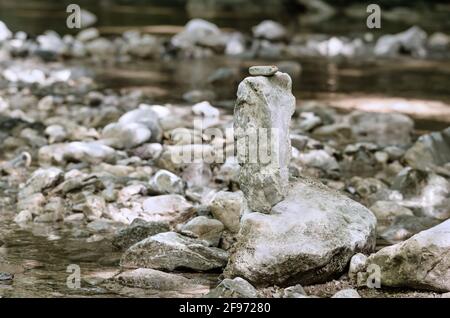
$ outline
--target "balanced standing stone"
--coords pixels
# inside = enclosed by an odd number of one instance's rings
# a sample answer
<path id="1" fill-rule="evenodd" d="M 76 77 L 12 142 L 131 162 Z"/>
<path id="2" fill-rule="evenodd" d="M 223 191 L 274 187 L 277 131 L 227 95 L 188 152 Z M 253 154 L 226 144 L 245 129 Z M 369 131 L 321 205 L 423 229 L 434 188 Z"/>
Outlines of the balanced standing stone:
<path id="1" fill-rule="evenodd" d="M 275 75 L 278 70 L 278 67 L 274 66 L 253 66 L 249 68 L 249 74 L 253 76 L 271 76 Z"/>
<path id="2" fill-rule="evenodd" d="M 238 88 L 234 119 L 234 126 L 238 159 L 241 166 L 239 181 L 251 210 L 269 214 L 272 207 L 286 196 L 288 184 L 288 166 L 291 156 L 291 147 L 289 133 L 289 124 L 295 109 L 295 98 L 291 93 L 292 81 L 288 74 L 277 72 L 270 77 L 264 76 L 247 77 L 240 84 Z M 259 74 L 270 74 L 263 70 L 259 69 Z"/>

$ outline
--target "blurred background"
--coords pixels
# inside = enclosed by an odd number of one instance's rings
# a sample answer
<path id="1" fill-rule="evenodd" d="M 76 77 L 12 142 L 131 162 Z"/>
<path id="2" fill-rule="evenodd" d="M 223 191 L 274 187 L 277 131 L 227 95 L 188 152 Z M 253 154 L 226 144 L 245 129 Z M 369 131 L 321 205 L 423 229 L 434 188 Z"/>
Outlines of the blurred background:
<path id="1" fill-rule="evenodd" d="M 450 30 L 450 5 L 448 1 L 442 0 L 381 0 L 375 1 L 339 0 L 100 0 L 96 1 L 82 0 L 63 0 L 59 1 L 47 0 L 0 0 L 0 19 L 14 30 L 22 30 L 31 34 L 39 34 L 48 29 L 67 33 L 65 8 L 71 3 L 75 3 L 92 12 L 98 17 L 98 26 L 134 26 L 167 24 L 172 25 L 183 25 L 192 18 L 205 18 L 222 27 L 231 27 L 243 31 L 248 30 L 263 19 L 272 19 L 292 28 L 298 28 L 301 24 L 300 32 L 321 32 L 329 34 L 349 34 L 367 31 L 364 21 L 367 16 L 366 9 L 368 4 L 373 3 L 380 5 L 383 11 L 383 28 L 381 32 L 400 32 L 412 24 L 418 25 L 430 32 Z"/>

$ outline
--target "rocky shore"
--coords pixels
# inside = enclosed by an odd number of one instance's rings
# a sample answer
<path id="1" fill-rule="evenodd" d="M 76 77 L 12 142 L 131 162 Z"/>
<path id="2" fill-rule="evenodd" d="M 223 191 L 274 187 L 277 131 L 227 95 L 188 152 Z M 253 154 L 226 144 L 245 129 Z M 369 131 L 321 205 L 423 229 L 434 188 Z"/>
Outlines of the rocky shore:
<path id="1" fill-rule="evenodd" d="M 215 55 L 227 55 L 239 58 L 292 59 L 305 56 L 358 59 L 389 58 L 448 58 L 449 37 L 442 34 L 428 35 L 418 27 L 377 39 L 328 37 L 320 35 L 292 36 L 286 28 L 274 21 L 264 21 L 254 27 L 251 34 L 224 31 L 207 21 L 197 19 L 189 22 L 180 33 L 168 39 L 132 31 L 116 37 L 105 37 L 95 28 L 85 29 L 75 36 L 62 36 L 50 31 L 33 39 L 23 32 L 13 33 L 0 21 L 0 212 L 26 231 L 40 224 L 72 227 L 70 237 L 86 244 L 104 244 L 120 256 L 110 261 L 115 271 L 82 282 L 102 291 L 122 296 L 179 297 L 270 297 L 285 298 L 325 297 L 344 298 L 373 297 L 448 297 L 450 284 L 450 128 L 418 136 L 413 118 L 397 113 L 340 112 L 319 103 L 299 108 L 292 92 L 292 75 L 301 73 L 301 65 L 294 61 L 269 67 L 263 66 L 250 68 L 248 77 L 240 79 L 233 113 L 214 104 L 213 98 L 201 91 L 189 91 L 181 104 L 155 104 L 141 91 L 101 90 L 90 73 L 77 74 L 67 64 L 74 60 L 110 65 L 144 59 L 200 59 Z M 241 158 L 234 138 L 249 135 L 254 128 L 275 129 L 278 142 L 270 154 L 276 163 L 249 163 Z M 15 272 L 5 265 L 8 252 L 0 254 L 0 284 L 14 284 Z M 221 83 L 237 76 L 225 68 L 207 80 Z M 15 245 L 6 234 L 0 233 L 0 250 Z M 62 239 L 46 235 L 49 240 Z"/>

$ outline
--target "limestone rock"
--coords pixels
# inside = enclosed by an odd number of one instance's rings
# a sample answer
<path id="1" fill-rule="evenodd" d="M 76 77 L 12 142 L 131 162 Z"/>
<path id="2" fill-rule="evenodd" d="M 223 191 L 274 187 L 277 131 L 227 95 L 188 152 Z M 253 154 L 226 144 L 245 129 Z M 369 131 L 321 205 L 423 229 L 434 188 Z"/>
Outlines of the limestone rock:
<path id="1" fill-rule="evenodd" d="M 408 287 L 445 292 L 450 291 L 450 220 L 448 220 L 432 228 L 417 234 L 405 241 L 382 249 L 368 258 L 367 262 L 368 266 L 375 264 L 380 266 L 381 280 L 381 286 L 400 287 Z"/>
<path id="2" fill-rule="evenodd" d="M 118 149 L 127 149 L 136 147 L 142 144 L 150 139 L 151 135 L 151 131 L 145 126 L 141 124 L 137 123 L 122 124 L 120 123 L 111 123 L 106 126 L 103 130 L 102 135 L 103 143 L 111 147 Z"/>
<path id="3" fill-rule="evenodd" d="M 220 221 L 213 219 L 208 218 L 204 216 L 199 216 L 184 224 L 181 228 L 181 233 L 185 235 L 197 238 L 208 242 L 210 246 L 214 246 L 217 247 L 218 245 L 224 229 L 224 225 Z"/>
<path id="4" fill-rule="evenodd" d="M 246 213 L 241 220 L 241 227 L 236 245 L 225 272 L 226 277 L 243 277 L 253 284 L 259 286 L 277 285 L 282 286 L 287 286 L 298 283 L 303 284 L 309 284 L 323 282 L 343 272 L 352 256 L 358 252 L 369 252 L 374 248 L 376 219 L 368 209 L 346 197 L 323 186 L 308 180 L 301 180 L 291 186 L 289 193 L 286 199 L 273 207 L 270 215 L 258 213 Z"/>
<path id="5" fill-rule="evenodd" d="M 248 77 L 241 82 L 238 88 L 237 99 L 234 114 L 234 131 L 237 142 L 238 160 L 241 165 L 240 176 L 240 186 L 249 203 L 249 207 L 254 211 L 268 213 L 273 205 L 281 201 L 286 195 L 288 183 L 288 166 L 291 155 L 291 148 L 289 136 L 289 126 L 291 117 L 295 109 L 295 98 L 291 92 L 292 81 L 288 74 L 278 72 L 270 77 L 259 76 L 255 77 Z"/>
<path id="6" fill-rule="evenodd" d="M 123 250 L 144 239 L 162 232 L 166 232 L 170 231 L 168 224 L 161 222 L 147 222 L 141 219 L 137 218 L 131 223 L 129 227 L 120 230 L 116 234 L 111 243 L 118 248 Z"/>
<path id="7" fill-rule="evenodd" d="M 38 155 L 40 163 L 45 164 L 53 164 L 51 163 L 62 164 L 72 161 L 77 161 L 86 162 L 94 164 L 98 164 L 104 162 L 114 162 L 116 159 L 116 153 L 114 149 L 94 140 L 93 142 L 73 142 L 65 144 L 54 144 L 40 148 Z"/>
<path id="8" fill-rule="evenodd" d="M 167 195 L 161 195 L 148 198 L 144 200 L 143 205 L 143 209 L 142 218 L 147 221 L 169 222 L 171 224 L 176 224 L 180 223 L 184 221 L 193 215 L 195 211 L 192 204 L 187 201 L 183 196 L 174 194 L 169 194 Z"/>
<path id="9" fill-rule="evenodd" d="M 206 286 L 202 286 L 183 276 L 146 268 L 141 268 L 123 272 L 112 278 L 112 280 L 122 285 L 135 288 L 153 289 L 159 291 L 178 291 L 182 292 L 183 290 L 202 287 L 206 289 Z"/>
<path id="10" fill-rule="evenodd" d="M 373 142 L 380 146 L 401 146 L 408 145 L 411 141 L 411 137 L 414 126 L 414 122 L 406 115 L 395 113 L 370 113 L 355 111 L 349 116 L 349 121 L 354 133 L 357 137 L 359 141 Z"/>
<path id="11" fill-rule="evenodd" d="M 59 182 L 63 179 L 63 171 L 58 168 L 54 167 L 44 168 L 37 169 L 27 181 L 24 188 L 19 192 L 19 198 L 26 198 L 33 194 L 41 192 L 55 186 Z"/>
<path id="12" fill-rule="evenodd" d="M 184 194 L 184 184 L 183 180 L 176 175 L 166 170 L 161 169 L 150 179 L 150 190 L 158 194 Z"/>
<path id="13" fill-rule="evenodd" d="M 182 268 L 200 271 L 205 271 L 223 268 L 226 264 L 228 257 L 228 253 L 220 249 L 213 247 L 209 247 L 202 241 L 186 237 L 173 232 L 167 232 L 158 234 L 137 243 L 132 246 L 126 251 L 121 260 L 121 266 L 127 268 L 133 268 L 140 267 L 158 269 L 171 271 Z"/>
<path id="14" fill-rule="evenodd" d="M 246 207 L 245 200 L 243 196 L 242 192 L 233 192 L 221 191 L 216 193 L 214 197 L 211 202 L 210 207 L 212 215 L 217 219 L 222 222 L 227 229 L 232 232 L 236 234 L 239 230 L 240 224 L 240 217 L 244 214 Z"/>
<path id="15" fill-rule="evenodd" d="M 263 38 L 269 40 L 279 40 L 283 39 L 286 35 L 286 31 L 284 27 L 280 24 L 274 21 L 270 20 L 267 20 L 263 21 L 252 29 L 253 33 L 254 36 L 258 38 Z"/>
<path id="16" fill-rule="evenodd" d="M 443 166 L 450 162 L 450 127 L 440 132 L 434 132 L 426 135 L 422 135 L 412 147 L 405 153 L 405 160 L 411 167 L 422 170 L 433 169 L 437 166 Z"/>
<path id="17" fill-rule="evenodd" d="M 237 277 L 233 279 L 225 279 L 214 289 L 209 292 L 205 297 L 208 298 L 257 298 L 257 292 L 255 288 L 248 282 L 240 277 Z"/>
<path id="18" fill-rule="evenodd" d="M 354 289 L 348 288 L 350 289 L 344 289 L 339 291 L 334 294 L 331 298 L 361 298 L 361 297 L 358 292 Z"/>
<path id="19" fill-rule="evenodd" d="M 162 137 L 162 129 L 159 122 L 158 114 L 153 110 L 151 106 L 144 104 L 140 104 L 138 108 L 134 110 L 128 112 L 123 115 L 119 118 L 118 123 L 126 125 L 128 124 L 135 123 L 140 124 L 146 127 L 151 131 L 151 135 L 150 142 L 160 142 Z"/>

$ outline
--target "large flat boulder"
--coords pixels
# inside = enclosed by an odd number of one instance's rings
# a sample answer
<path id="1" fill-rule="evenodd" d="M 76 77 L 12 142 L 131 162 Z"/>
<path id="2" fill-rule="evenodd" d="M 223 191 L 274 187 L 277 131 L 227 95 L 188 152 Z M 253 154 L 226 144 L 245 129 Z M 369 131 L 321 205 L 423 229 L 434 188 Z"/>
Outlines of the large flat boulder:
<path id="1" fill-rule="evenodd" d="M 240 277 L 244 278 L 256 286 L 307 284 L 323 282 L 342 273 L 355 253 L 371 251 L 375 245 L 375 236 L 376 218 L 370 211 L 360 204 L 322 185 L 306 179 L 291 184 L 288 195 L 285 199 L 272 208 L 271 214 L 264 214 L 255 212 L 246 214 L 241 218 L 241 227 L 233 253 L 225 271 L 225 277 Z"/>
<path id="2" fill-rule="evenodd" d="M 187 237 L 174 232 L 167 232 L 155 235 L 133 245 L 123 254 L 121 261 L 121 266 L 125 268 L 148 268 L 172 271 L 176 269 L 187 269 L 199 271 L 208 271 L 225 267 L 229 255 L 226 251 L 213 247 L 208 247 L 207 243 L 203 241 Z"/>

